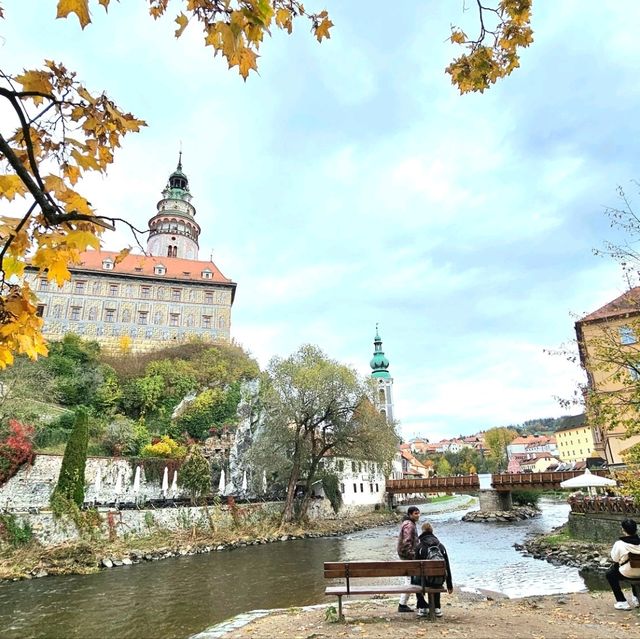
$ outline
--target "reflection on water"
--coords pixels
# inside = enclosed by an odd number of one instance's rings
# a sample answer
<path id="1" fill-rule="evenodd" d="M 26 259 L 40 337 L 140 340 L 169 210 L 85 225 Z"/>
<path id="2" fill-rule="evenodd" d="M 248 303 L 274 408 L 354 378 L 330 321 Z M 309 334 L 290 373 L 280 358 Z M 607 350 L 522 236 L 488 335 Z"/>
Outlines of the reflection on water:
<path id="1" fill-rule="evenodd" d="M 43 637 L 101 637 L 185 637 L 246 610 L 312 604 L 323 600 L 324 584 L 322 565 L 325 560 L 395 559 L 395 541 L 397 526 L 364 531 L 340 538 L 298 540 L 294 541 L 122 567 L 88 576 L 55 577 L 0 585 L 0 636 L 6 638 Z M 477 524 L 460 522 L 461 512 L 431 516 L 430 521 L 450 553 L 454 584 L 500 591 L 511 597 L 583 590 L 585 585 L 576 568 L 561 567 L 520 555 L 511 545 L 524 540 L 528 533 L 545 532 L 567 520 L 567 504 L 548 501 L 543 504 L 543 517 L 516 523 Z"/>

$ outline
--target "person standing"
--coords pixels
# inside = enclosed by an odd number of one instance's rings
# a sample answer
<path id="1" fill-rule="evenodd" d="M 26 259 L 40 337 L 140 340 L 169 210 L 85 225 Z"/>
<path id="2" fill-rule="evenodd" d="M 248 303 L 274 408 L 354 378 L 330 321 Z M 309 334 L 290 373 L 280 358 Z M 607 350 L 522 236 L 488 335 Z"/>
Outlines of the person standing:
<path id="1" fill-rule="evenodd" d="M 447 591 L 450 595 L 453 591 L 451 571 L 448 554 L 445 547 L 433 533 L 433 527 L 428 521 L 422 524 L 422 532 L 419 537 L 415 555 L 416 559 L 424 560 L 437 558 L 441 560 L 444 559 L 446 566 L 446 576 L 445 576 Z M 436 617 L 442 617 L 443 615 L 441 608 L 441 593 L 434 593 L 434 610 Z M 418 606 L 420 616 L 427 616 L 428 612 L 426 601 L 424 607 Z M 437 548 L 435 552 L 430 548 Z"/>
<path id="2" fill-rule="evenodd" d="M 621 522 L 623 535 L 616 541 L 611 550 L 611 557 L 614 562 L 613 566 L 606 572 L 606 576 L 616 600 L 614 608 L 618 610 L 629 610 L 633 607 L 640 607 L 640 592 L 638 586 L 632 585 L 632 593 L 631 606 L 627 601 L 622 591 L 620 581 L 627 579 L 633 579 L 640 578 L 640 569 L 631 567 L 629 563 L 629 554 L 634 553 L 640 557 L 640 538 L 637 533 L 637 523 L 631 519 L 626 519 Z"/>
<path id="3" fill-rule="evenodd" d="M 411 506 L 407 509 L 407 513 L 402 521 L 398 536 L 397 545 L 397 553 L 399 558 L 403 560 L 410 560 L 415 559 L 415 553 L 418 539 L 417 524 L 420 514 L 419 508 L 415 506 Z M 402 593 L 399 600 L 398 611 L 402 613 L 413 612 L 412 608 L 408 606 L 410 593 Z M 405 585 L 411 585 L 411 577 L 405 577 Z"/>

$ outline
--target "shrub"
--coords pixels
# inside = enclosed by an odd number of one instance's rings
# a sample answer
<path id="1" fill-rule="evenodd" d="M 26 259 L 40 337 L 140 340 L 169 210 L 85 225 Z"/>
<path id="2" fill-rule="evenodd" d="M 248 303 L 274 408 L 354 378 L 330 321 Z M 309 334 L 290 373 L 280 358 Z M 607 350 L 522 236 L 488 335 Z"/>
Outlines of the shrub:
<path id="1" fill-rule="evenodd" d="M 4 484 L 7 480 L 14 476 L 21 466 L 26 463 L 32 463 L 34 455 L 32 438 L 35 430 L 30 426 L 25 425 L 16 420 L 9 420 L 8 429 L 8 433 L 0 443 L 0 485 Z"/>
<path id="2" fill-rule="evenodd" d="M 539 499 L 540 495 L 538 491 L 530 490 L 532 491 L 522 490 L 513 490 L 512 493 L 512 500 L 514 505 L 524 506 L 527 505 L 537 506 Z"/>
<path id="3" fill-rule="evenodd" d="M 178 476 L 180 484 L 189 490 L 192 503 L 195 504 L 199 497 L 203 497 L 209 494 L 211 490 L 211 470 L 208 462 L 198 446 L 192 446 Z"/>
<path id="4" fill-rule="evenodd" d="M 122 415 L 116 415 L 107 426 L 102 439 L 104 446 L 110 455 L 136 455 L 146 446 L 150 443 L 151 438 L 143 420 L 134 421 Z"/>
<path id="5" fill-rule="evenodd" d="M 185 457 L 187 451 L 185 447 L 178 444 L 175 440 L 166 435 L 161 437 L 157 443 L 145 445 L 140 452 L 140 456 L 143 458 L 156 458 L 181 459 Z"/>
<path id="6" fill-rule="evenodd" d="M 33 536 L 32 528 L 28 522 L 18 522 L 15 516 L 10 514 L 2 514 L 0 517 L 0 538 L 15 547 L 26 545 L 32 540 Z"/>
<path id="7" fill-rule="evenodd" d="M 85 471 L 88 441 L 88 415 L 86 409 L 77 409 L 76 418 L 73 430 L 66 445 L 58 482 L 54 493 L 74 502 L 79 506 L 84 502 Z"/>
<path id="8" fill-rule="evenodd" d="M 340 491 L 340 483 L 338 477 L 332 473 L 324 473 L 322 476 L 322 484 L 323 490 L 328 500 L 329 500 L 334 511 L 337 514 L 342 504 L 342 495 Z"/>

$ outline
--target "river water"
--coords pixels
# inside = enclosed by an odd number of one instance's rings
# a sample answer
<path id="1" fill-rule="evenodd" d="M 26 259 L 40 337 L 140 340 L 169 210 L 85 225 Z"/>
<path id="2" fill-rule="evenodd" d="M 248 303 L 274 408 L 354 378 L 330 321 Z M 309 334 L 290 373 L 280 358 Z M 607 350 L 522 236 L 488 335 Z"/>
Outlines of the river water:
<path id="1" fill-rule="evenodd" d="M 396 526 L 366 530 L 343 537 L 298 540 L 127 566 L 84 576 L 47 577 L 42 579 L 0 584 L 0 636 L 5 639 L 33 637 L 46 638 L 102 637 L 135 638 L 184 638 L 239 613 L 254 609 L 298 606 L 322 602 L 325 585 L 322 572 L 323 561 L 395 559 Z M 498 591 L 512 597 L 581 591 L 586 587 L 576 568 L 556 566 L 521 555 L 512 546 L 523 541 L 528 534 L 546 532 L 566 521 L 570 509 L 566 503 L 541 500 L 542 516 L 522 522 L 485 524 L 460 522 L 463 511 L 429 516 L 435 533 L 448 548 L 454 585 Z"/>

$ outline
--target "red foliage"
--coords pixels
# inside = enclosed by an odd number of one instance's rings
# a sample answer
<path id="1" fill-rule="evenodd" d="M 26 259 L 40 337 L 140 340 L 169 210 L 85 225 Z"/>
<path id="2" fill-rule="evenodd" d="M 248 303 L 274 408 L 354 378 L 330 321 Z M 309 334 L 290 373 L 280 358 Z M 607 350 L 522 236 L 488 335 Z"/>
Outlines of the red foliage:
<path id="1" fill-rule="evenodd" d="M 27 463 L 31 464 L 35 456 L 33 449 L 33 441 L 34 427 L 23 424 L 15 420 L 9 420 L 9 433 L 0 443 L 0 485 L 4 484 L 7 480 L 14 476 L 18 470 L 23 464 Z"/>

